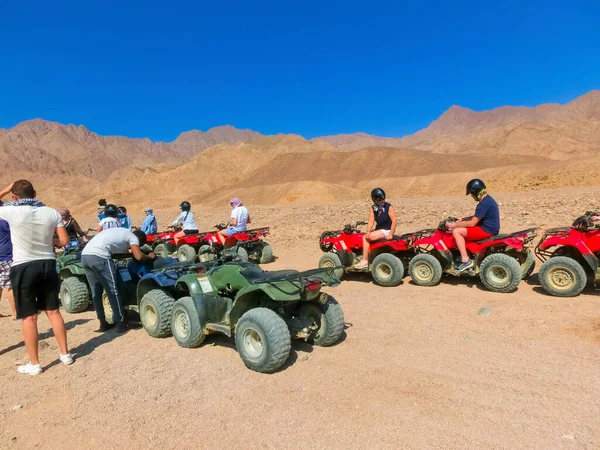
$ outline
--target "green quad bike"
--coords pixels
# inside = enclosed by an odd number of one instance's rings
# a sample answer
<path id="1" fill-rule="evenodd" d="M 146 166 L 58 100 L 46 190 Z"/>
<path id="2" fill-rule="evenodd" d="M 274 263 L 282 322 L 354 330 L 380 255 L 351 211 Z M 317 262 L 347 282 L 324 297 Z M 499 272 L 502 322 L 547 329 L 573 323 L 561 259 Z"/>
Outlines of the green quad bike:
<path id="1" fill-rule="evenodd" d="M 58 255 L 56 259 L 57 263 L 57 268 L 61 282 L 60 291 L 60 299 L 64 310 L 68 313 L 79 313 L 87 310 L 91 302 L 91 293 L 89 287 L 81 261 L 81 250 L 77 248 L 72 248 Z"/>
<path id="2" fill-rule="evenodd" d="M 330 346 L 339 341 L 344 329 L 344 318 L 342 308 L 334 298 L 321 291 L 322 286 L 337 286 L 340 282 L 333 272 L 339 267 L 314 269 L 302 272 L 294 270 L 265 271 L 255 264 L 247 262 L 225 261 L 221 258 L 222 263 L 213 267 L 203 274 L 186 274 L 177 281 L 177 290 L 186 292 L 174 304 L 171 311 L 171 333 L 180 346 L 188 348 L 199 347 L 209 333 L 219 333 L 235 337 L 236 348 L 245 365 L 251 370 L 269 374 L 280 368 L 289 357 L 291 349 L 291 339 L 302 339 L 314 345 Z"/>

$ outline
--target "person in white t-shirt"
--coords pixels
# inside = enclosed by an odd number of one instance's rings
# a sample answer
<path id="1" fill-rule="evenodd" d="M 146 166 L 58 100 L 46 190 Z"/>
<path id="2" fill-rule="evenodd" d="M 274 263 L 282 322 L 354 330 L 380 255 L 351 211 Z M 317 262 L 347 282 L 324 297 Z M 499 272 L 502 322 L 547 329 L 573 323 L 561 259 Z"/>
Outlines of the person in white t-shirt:
<path id="1" fill-rule="evenodd" d="M 9 222 L 13 249 L 13 263 L 10 274 L 14 296 L 17 319 L 22 319 L 24 340 L 30 362 L 17 368 L 20 374 L 38 375 L 42 372 L 38 352 L 38 335 L 37 320 L 39 311 L 45 311 L 50 322 L 60 350 L 59 359 L 65 366 L 74 362 L 68 350 L 66 330 L 62 316 L 59 310 L 59 278 L 57 273 L 53 241 L 54 233 L 58 236 L 61 245 L 65 246 L 70 242 L 60 214 L 55 210 L 46 206 L 35 198 L 37 193 L 28 180 L 18 180 L 0 192 L 0 199 L 12 192 L 13 202 L 7 203 L 0 209 L 0 219 Z"/>
<path id="2" fill-rule="evenodd" d="M 101 219 L 99 224 L 96 230 L 99 232 L 108 229 L 121 227 L 121 222 L 117 219 L 118 213 L 118 209 L 116 205 L 110 204 L 105 207 L 104 212 L 105 217 Z"/>
<path id="3" fill-rule="evenodd" d="M 139 261 L 152 261 L 157 258 L 153 252 L 146 256 L 140 249 L 146 242 L 146 234 L 140 230 L 132 232 L 125 228 L 119 227 L 105 230 L 94 237 L 89 241 L 82 252 L 82 263 L 91 292 L 93 302 L 100 325 L 98 332 L 104 332 L 111 328 L 106 320 L 102 298 L 103 291 L 107 294 L 115 319 L 116 330 L 121 333 L 127 331 L 124 312 L 116 283 L 117 277 L 117 270 L 111 256 L 116 253 L 125 253 L 131 250 L 132 257 Z"/>
<path id="4" fill-rule="evenodd" d="M 198 228 L 195 222 L 194 214 L 191 210 L 191 204 L 187 201 L 183 201 L 180 205 L 181 212 L 179 216 L 174 220 L 172 224 L 174 227 L 181 228 L 181 231 L 177 233 L 173 236 L 176 245 L 180 239 L 187 235 L 196 234 L 198 233 Z"/>
<path id="5" fill-rule="evenodd" d="M 248 211 L 239 198 L 233 197 L 230 202 L 232 209 L 229 222 L 227 227 L 219 232 L 223 244 L 225 241 L 226 237 L 247 230 L 247 224 L 251 223 L 251 219 Z"/>

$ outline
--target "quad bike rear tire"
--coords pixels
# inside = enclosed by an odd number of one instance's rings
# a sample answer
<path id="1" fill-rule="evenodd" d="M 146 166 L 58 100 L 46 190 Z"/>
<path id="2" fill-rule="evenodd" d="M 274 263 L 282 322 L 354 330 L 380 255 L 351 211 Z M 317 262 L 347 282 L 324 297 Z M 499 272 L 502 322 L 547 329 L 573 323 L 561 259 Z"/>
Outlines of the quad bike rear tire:
<path id="1" fill-rule="evenodd" d="M 412 258 L 409 264 L 409 273 L 413 282 L 417 285 L 422 286 L 435 286 L 439 284 L 443 275 L 443 271 L 440 261 L 434 256 L 427 253 L 421 253 Z"/>
<path id="2" fill-rule="evenodd" d="M 248 252 L 244 247 L 240 246 L 237 249 L 237 254 L 240 259 L 242 262 L 246 262 L 249 260 L 249 256 Z"/>
<path id="3" fill-rule="evenodd" d="M 526 260 L 522 267 L 523 271 L 523 280 L 527 280 L 530 277 L 534 270 L 536 265 L 536 259 L 534 255 L 531 251 L 528 251 L 527 254 Z"/>
<path id="4" fill-rule="evenodd" d="M 523 271 L 519 262 L 513 257 L 503 253 L 496 253 L 488 256 L 483 260 L 480 266 L 480 278 L 485 287 L 490 291 L 502 293 L 508 293 L 516 290 L 523 277 Z"/>
<path id="5" fill-rule="evenodd" d="M 60 289 L 60 299 L 65 312 L 73 314 L 85 311 L 88 307 L 91 300 L 89 287 L 85 282 L 74 276 L 70 276 L 62 281 Z"/>
<path id="6" fill-rule="evenodd" d="M 330 268 L 335 267 L 342 266 L 341 260 L 337 254 L 333 253 L 324 253 L 320 259 L 318 264 L 319 268 Z M 334 273 L 337 278 L 341 280 L 345 272 L 343 268 L 334 269 Z"/>
<path id="7" fill-rule="evenodd" d="M 563 297 L 571 297 L 578 296 L 584 289 L 588 280 L 585 270 L 577 260 L 564 256 L 557 256 L 549 259 L 541 265 L 538 276 L 540 283 L 545 291 L 552 296 Z"/>
<path id="8" fill-rule="evenodd" d="M 111 305 L 107 295 L 106 292 L 103 292 L 102 297 L 102 302 L 105 315 L 105 319 L 108 324 L 113 324 L 115 323 L 114 312 Z"/>
<path id="9" fill-rule="evenodd" d="M 163 257 L 167 257 L 171 256 L 174 251 L 173 247 L 175 247 L 171 244 L 166 244 L 162 243 L 164 244 L 158 244 L 154 249 L 154 253 L 158 256 Z"/>
<path id="10" fill-rule="evenodd" d="M 376 256 L 371 265 L 371 273 L 376 284 L 387 287 L 392 287 L 400 284 L 404 276 L 404 265 L 400 259 L 391 253 L 383 253 L 377 256 Z"/>
<path id="11" fill-rule="evenodd" d="M 330 346 L 338 342 L 341 337 L 344 330 L 344 317 L 342 309 L 337 301 L 333 297 L 329 296 L 326 304 L 321 304 L 312 302 L 308 303 L 302 303 L 298 309 L 298 315 L 305 316 L 312 320 L 319 327 L 311 335 L 308 340 L 309 343 L 320 346 Z"/>
<path id="12" fill-rule="evenodd" d="M 180 262 L 189 261 L 195 261 L 196 257 L 197 257 L 196 250 L 191 246 L 187 244 L 185 244 L 180 246 L 177 250 L 177 257 Z"/>
<path id="13" fill-rule="evenodd" d="M 170 324 L 170 331 L 177 342 L 181 347 L 188 348 L 194 348 L 200 346 L 204 340 L 206 336 L 200 322 L 198 312 L 192 298 L 188 297 L 183 297 L 176 301 L 172 309 Z"/>
<path id="14" fill-rule="evenodd" d="M 265 264 L 269 263 L 273 261 L 273 252 L 272 248 L 269 244 L 265 244 L 263 247 L 260 255 L 259 264 Z"/>
<path id="15" fill-rule="evenodd" d="M 291 349 L 291 336 L 286 322 L 275 312 L 267 308 L 254 308 L 243 314 L 236 325 L 235 336 L 236 347 L 246 367 L 254 371 L 262 373 L 272 373 L 281 367 L 289 357 Z"/>
<path id="16" fill-rule="evenodd" d="M 173 297 L 160 289 L 153 289 L 145 294 L 141 299 L 139 309 L 140 320 L 144 328 L 149 335 L 156 338 L 163 338 L 171 335 L 171 317 L 173 306 L 175 302 Z"/>

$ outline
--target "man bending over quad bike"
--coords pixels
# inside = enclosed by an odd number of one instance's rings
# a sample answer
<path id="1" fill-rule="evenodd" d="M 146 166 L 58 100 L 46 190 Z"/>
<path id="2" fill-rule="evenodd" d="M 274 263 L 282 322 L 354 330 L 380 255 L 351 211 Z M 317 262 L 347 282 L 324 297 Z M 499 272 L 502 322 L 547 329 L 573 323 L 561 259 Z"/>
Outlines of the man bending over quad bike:
<path id="1" fill-rule="evenodd" d="M 146 256 L 140 249 L 146 242 L 146 234 L 140 230 L 133 232 L 121 227 L 106 229 L 91 239 L 82 252 L 82 263 L 91 292 L 94 306 L 100 326 L 97 332 L 104 332 L 111 328 L 106 320 L 102 298 L 103 291 L 106 292 L 114 315 L 117 332 L 122 333 L 127 331 L 124 311 L 116 282 L 117 278 L 116 267 L 111 258 L 113 254 L 124 253 L 130 250 L 133 258 L 139 261 L 151 261 L 157 258 L 153 252 Z"/>
<path id="2" fill-rule="evenodd" d="M 496 202 L 491 196 L 487 194 L 486 186 L 482 180 L 478 179 L 471 179 L 466 186 L 466 195 L 470 195 L 474 200 L 478 202 L 474 215 L 470 217 L 460 218 L 455 222 L 447 222 L 446 227 L 451 230 L 461 255 L 461 264 L 456 269 L 460 272 L 470 269 L 474 266 L 474 262 L 469 256 L 466 249 L 466 241 L 477 241 L 485 239 L 498 234 L 500 229 L 500 215 L 498 206 Z"/>
<path id="3" fill-rule="evenodd" d="M 247 224 L 252 222 L 248 211 L 239 198 L 231 198 L 230 203 L 232 209 L 228 226 L 224 229 L 218 232 L 221 243 L 224 244 L 226 237 L 247 230 Z"/>
<path id="4" fill-rule="evenodd" d="M 354 266 L 355 269 L 360 270 L 368 268 L 368 256 L 371 243 L 382 239 L 389 240 L 393 238 L 396 229 L 397 217 L 395 210 L 392 205 L 385 201 L 386 195 L 384 190 L 380 188 L 374 188 L 371 193 L 373 204 L 371 208 L 368 222 L 367 231 L 363 238 L 363 255 L 361 261 Z"/>
<path id="5" fill-rule="evenodd" d="M 198 233 L 198 228 L 195 223 L 194 214 L 191 210 L 191 205 L 188 201 L 183 201 L 180 205 L 181 211 L 180 215 L 176 218 L 172 225 L 176 227 L 179 227 L 183 230 L 174 235 L 173 238 L 176 245 L 180 239 L 186 235 L 194 234 Z"/>

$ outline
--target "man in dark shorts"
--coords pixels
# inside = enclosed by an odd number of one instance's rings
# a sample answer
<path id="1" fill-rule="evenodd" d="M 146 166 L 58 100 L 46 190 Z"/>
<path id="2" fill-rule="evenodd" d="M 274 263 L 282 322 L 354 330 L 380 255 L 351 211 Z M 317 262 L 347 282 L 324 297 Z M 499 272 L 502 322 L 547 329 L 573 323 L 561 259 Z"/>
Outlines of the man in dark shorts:
<path id="1" fill-rule="evenodd" d="M 13 289 L 17 319 L 22 319 L 24 340 L 30 362 L 17 368 L 19 373 L 37 375 L 43 372 L 38 358 L 38 342 L 39 338 L 37 325 L 38 311 L 45 311 L 50 322 L 60 350 L 59 359 L 64 365 L 73 364 L 73 359 L 68 350 L 65 325 L 59 309 L 59 280 L 56 268 L 55 256 L 52 243 L 55 231 L 62 246 L 69 244 L 69 240 L 59 213 L 35 199 L 36 193 L 31 183 L 25 180 L 18 180 L 0 192 L 0 199 L 12 192 L 13 201 L 0 208 L 0 219 L 9 222 L 13 247 L 13 263 L 10 275 Z"/>
<path id="2" fill-rule="evenodd" d="M 482 180 L 478 179 L 473 179 L 466 185 L 466 195 L 470 195 L 478 204 L 474 215 L 470 217 L 462 218 L 455 222 L 449 222 L 446 224 L 448 229 L 452 230 L 454 239 L 461 254 L 461 264 L 457 265 L 457 270 L 461 272 L 474 267 L 474 261 L 470 259 L 466 249 L 466 241 L 476 241 L 485 239 L 498 234 L 500 229 L 500 215 L 498 206 L 496 202 L 491 196 L 487 194 L 486 186 Z"/>

